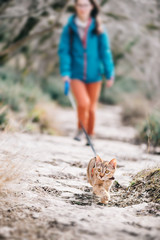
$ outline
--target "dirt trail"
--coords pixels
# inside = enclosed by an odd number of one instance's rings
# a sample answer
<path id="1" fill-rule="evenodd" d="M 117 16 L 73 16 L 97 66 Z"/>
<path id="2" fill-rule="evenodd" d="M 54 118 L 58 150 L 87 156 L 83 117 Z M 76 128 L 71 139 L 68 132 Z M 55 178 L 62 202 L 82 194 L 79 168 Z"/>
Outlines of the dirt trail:
<path id="1" fill-rule="evenodd" d="M 89 160 L 93 157 L 90 147 L 84 146 L 85 142 L 78 143 L 72 139 L 74 134 L 76 118 L 75 113 L 70 109 L 57 109 L 56 116 L 64 136 L 33 135 L 16 133 L 5 134 L 1 134 L 0 156 L 1 160 L 5 161 L 9 158 L 16 162 L 19 162 L 22 169 L 20 180 L 1 192 L 0 197 L 0 239 L 19 240 L 23 239 L 32 240 L 40 239 L 53 240 L 79 240 L 110 239 L 125 240 L 135 239 L 158 240 L 160 235 L 160 222 L 159 205 L 154 203 L 149 199 L 144 202 L 134 198 L 126 193 L 126 188 L 131 180 L 133 175 L 145 168 L 153 167 L 159 165 L 159 156 L 148 154 L 144 151 L 144 146 L 137 146 L 132 143 L 135 133 L 134 128 L 122 126 L 120 117 L 121 107 L 100 106 L 98 110 L 96 126 L 97 137 L 94 143 L 97 151 L 101 157 L 107 160 L 116 157 L 118 161 L 118 168 L 116 174 L 116 180 L 121 186 L 115 184 L 112 190 L 111 200 L 107 207 L 101 204 L 98 199 L 93 196 L 91 188 L 86 179 L 86 168 Z"/>

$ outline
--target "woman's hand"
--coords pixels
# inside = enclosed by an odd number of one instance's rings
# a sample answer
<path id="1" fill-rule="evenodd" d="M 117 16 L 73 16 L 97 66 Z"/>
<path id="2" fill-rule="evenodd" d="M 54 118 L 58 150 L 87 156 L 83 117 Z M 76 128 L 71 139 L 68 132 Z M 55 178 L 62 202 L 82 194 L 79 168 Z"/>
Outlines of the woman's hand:
<path id="1" fill-rule="evenodd" d="M 64 94 L 67 96 L 69 94 L 70 88 L 70 77 L 69 76 L 66 76 L 62 77 L 62 79 L 64 83 Z"/>
<path id="2" fill-rule="evenodd" d="M 113 86 L 114 82 L 114 78 L 112 78 L 106 81 L 106 87 L 109 88 Z"/>
<path id="3" fill-rule="evenodd" d="M 68 76 L 64 76 L 63 78 L 62 76 L 62 81 L 64 82 L 68 81 L 66 82 L 70 82 L 70 77 Z"/>

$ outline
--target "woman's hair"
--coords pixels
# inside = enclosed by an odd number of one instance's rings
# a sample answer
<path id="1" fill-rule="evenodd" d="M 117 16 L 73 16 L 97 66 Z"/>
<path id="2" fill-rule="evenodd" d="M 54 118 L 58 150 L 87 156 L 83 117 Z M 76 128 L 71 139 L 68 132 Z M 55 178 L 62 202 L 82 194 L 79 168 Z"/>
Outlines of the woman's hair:
<path id="1" fill-rule="evenodd" d="M 89 1 L 93 7 L 93 10 L 91 12 L 91 17 L 95 18 L 96 22 L 96 25 L 94 31 L 93 29 L 94 33 L 98 35 L 99 34 L 98 27 L 98 23 L 96 19 L 100 11 L 100 8 L 98 4 L 95 0 L 89 0 Z M 75 0 L 75 2 L 76 4 L 78 0 Z"/>

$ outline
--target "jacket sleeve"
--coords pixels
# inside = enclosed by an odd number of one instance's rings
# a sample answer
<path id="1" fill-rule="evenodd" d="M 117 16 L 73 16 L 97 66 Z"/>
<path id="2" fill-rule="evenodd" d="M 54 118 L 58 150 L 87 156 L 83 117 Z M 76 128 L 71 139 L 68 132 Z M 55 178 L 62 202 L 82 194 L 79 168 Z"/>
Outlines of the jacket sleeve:
<path id="1" fill-rule="evenodd" d="M 99 35 L 99 48 L 100 58 L 103 64 L 104 68 L 105 75 L 108 80 L 112 78 L 114 78 L 115 73 L 113 59 L 110 47 L 109 39 L 106 31 L 104 29 L 104 32 Z"/>
<path id="2" fill-rule="evenodd" d="M 58 47 L 59 62 L 60 66 L 60 72 L 61 76 L 71 76 L 71 63 L 70 46 L 70 36 L 69 29 L 68 25 L 65 25 L 62 32 L 60 37 L 60 41 Z"/>

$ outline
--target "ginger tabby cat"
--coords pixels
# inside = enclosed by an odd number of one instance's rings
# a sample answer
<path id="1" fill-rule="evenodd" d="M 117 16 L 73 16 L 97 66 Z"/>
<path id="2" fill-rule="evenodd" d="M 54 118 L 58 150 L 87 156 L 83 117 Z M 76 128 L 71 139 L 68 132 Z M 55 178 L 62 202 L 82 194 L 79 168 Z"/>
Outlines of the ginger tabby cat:
<path id="1" fill-rule="evenodd" d="M 112 159 L 110 162 L 106 161 L 104 161 L 98 156 L 90 160 L 89 165 L 88 163 L 87 174 L 88 181 L 93 187 L 93 193 L 94 193 L 99 197 L 101 198 L 101 202 L 105 204 L 107 204 L 110 199 L 110 195 L 109 192 L 111 187 L 113 183 L 115 170 L 116 170 L 117 162 L 117 160 L 116 159 Z"/>

